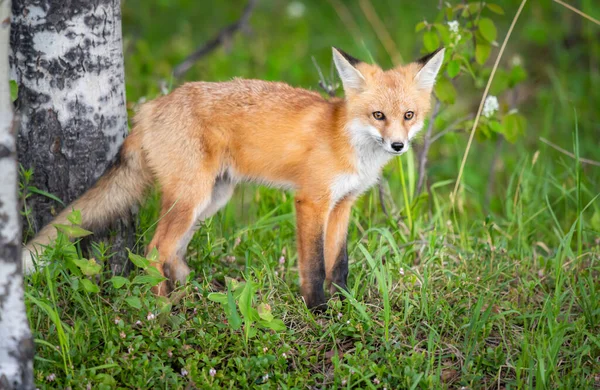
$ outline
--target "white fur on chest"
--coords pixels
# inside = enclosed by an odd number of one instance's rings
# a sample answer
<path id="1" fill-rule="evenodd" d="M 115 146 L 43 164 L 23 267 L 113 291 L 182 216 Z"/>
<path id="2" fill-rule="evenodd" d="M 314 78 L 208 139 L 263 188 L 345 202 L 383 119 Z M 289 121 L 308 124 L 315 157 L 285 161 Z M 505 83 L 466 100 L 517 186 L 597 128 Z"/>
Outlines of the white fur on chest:
<path id="1" fill-rule="evenodd" d="M 370 126 L 365 126 L 353 121 L 348 128 L 348 130 L 355 153 L 355 172 L 341 174 L 336 177 L 330 187 L 331 201 L 333 206 L 346 196 L 359 196 L 375 184 L 380 176 L 382 169 L 393 156 L 385 151 L 377 140 L 380 136 L 378 131 Z"/>

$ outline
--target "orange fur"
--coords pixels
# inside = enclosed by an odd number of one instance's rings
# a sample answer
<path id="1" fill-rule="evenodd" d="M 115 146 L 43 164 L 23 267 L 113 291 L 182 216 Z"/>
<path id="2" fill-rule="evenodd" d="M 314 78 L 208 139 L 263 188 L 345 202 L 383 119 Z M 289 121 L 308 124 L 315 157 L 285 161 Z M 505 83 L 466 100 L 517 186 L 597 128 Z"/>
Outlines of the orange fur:
<path id="1" fill-rule="evenodd" d="M 121 153 L 122 163 L 98 181 L 96 185 L 64 211 L 55 222 L 63 223 L 71 208 L 81 209 L 85 227 L 97 227 L 113 218 L 141 199 L 144 189 L 154 181 L 162 191 L 161 217 L 154 237 L 148 249 L 156 248 L 160 256 L 157 268 L 173 282 L 185 280 L 189 270 L 184 260 L 185 250 L 198 220 L 208 218 L 226 203 L 238 181 L 254 181 L 296 190 L 299 265 L 302 293 L 308 305 L 314 307 L 324 304 L 323 282 L 345 285 L 347 262 L 339 261 L 345 251 L 345 240 L 350 210 L 354 199 L 374 183 L 382 167 L 395 154 L 383 149 L 392 141 L 401 140 L 408 145 L 410 128 L 429 112 L 431 88 L 420 88 L 419 73 L 429 65 L 413 64 L 386 71 L 374 65 L 359 63 L 354 67 L 334 51 L 334 56 L 345 87 L 346 99 L 325 100 L 317 93 L 275 82 L 236 79 L 219 83 L 195 82 L 185 84 L 171 93 L 144 104 L 136 115 L 131 135 L 126 140 Z M 55 235 L 52 227 L 45 227 L 28 246 L 28 255 L 38 245 L 46 245 Z M 375 111 L 385 112 L 386 121 L 378 121 L 371 115 Z M 157 294 L 166 294 L 170 287 L 165 283 L 156 288 Z M 409 109 L 416 114 L 411 122 L 402 118 Z M 353 81 L 343 77 L 348 74 L 358 76 Z"/>

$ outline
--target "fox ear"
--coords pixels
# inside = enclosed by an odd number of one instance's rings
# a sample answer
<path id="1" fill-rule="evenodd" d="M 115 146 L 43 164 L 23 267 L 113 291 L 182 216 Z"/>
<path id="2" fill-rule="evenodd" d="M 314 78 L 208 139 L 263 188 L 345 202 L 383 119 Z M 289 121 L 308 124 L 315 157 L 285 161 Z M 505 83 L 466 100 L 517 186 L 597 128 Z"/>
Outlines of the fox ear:
<path id="1" fill-rule="evenodd" d="M 435 83 L 437 75 L 443 63 L 445 49 L 442 48 L 417 60 L 417 64 L 421 65 L 422 67 L 415 77 L 419 89 L 431 90 Z"/>
<path id="2" fill-rule="evenodd" d="M 333 59 L 339 75 L 342 81 L 344 90 L 347 93 L 351 92 L 356 93 L 360 92 L 366 87 L 366 81 L 363 75 L 355 67 L 355 65 L 359 64 L 361 61 L 335 48 L 332 48 L 333 54 Z"/>

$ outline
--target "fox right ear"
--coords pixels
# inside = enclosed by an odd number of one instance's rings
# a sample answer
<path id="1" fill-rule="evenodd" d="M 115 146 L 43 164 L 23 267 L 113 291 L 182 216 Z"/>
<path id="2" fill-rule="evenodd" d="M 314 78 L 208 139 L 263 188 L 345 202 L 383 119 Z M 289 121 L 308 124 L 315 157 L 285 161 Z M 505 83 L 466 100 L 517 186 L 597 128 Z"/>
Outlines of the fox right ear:
<path id="1" fill-rule="evenodd" d="M 443 47 L 434 52 L 425 56 L 416 62 L 422 67 L 415 77 L 418 87 L 425 90 L 431 90 L 435 83 L 437 75 L 443 63 L 445 50 Z"/>
<path id="2" fill-rule="evenodd" d="M 345 93 L 358 93 L 365 89 L 366 81 L 364 77 L 361 73 L 355 66 L 361 62 L 361 61 L 335 48 L 332 48 L 333 54 L 333 59 L 337 70 L 342 82 Z"/>

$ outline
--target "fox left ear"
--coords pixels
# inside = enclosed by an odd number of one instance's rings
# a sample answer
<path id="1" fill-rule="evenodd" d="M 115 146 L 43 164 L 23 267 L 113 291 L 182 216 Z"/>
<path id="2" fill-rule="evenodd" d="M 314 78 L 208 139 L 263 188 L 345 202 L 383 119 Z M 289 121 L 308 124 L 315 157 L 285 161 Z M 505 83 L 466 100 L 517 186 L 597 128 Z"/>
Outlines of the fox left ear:
<path id="1" fill-rule="evenodd" d="M 415 77 L 419 89 L 424 89 L 431 90 L 435 84 L 437 75 L 443 63 L 445 49 L 441 48 L 432 53 L 429 54 L 418 60 L 417 63 L 422 66 L 422 67 Z"/>
<path id="2" fill-rule="evenodd" d="M 334 62 L 343 85 L 344 91 L 347 93 L 359 93 L 365 88 L 366 84 L 365 78 L 358 69 L 356 69 L 355 65 L 359 64 L 361 61 L 335 48 L 332 48 Z"/>

